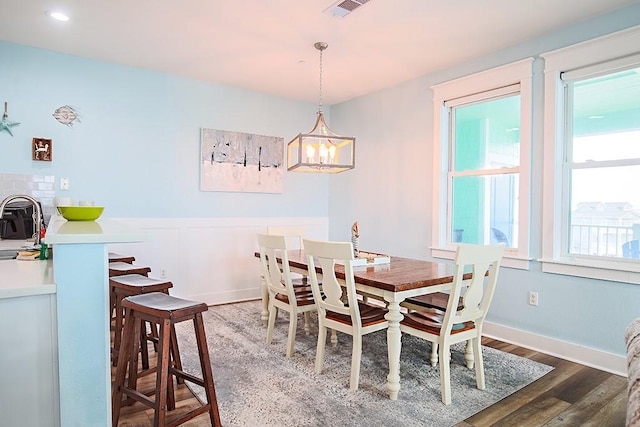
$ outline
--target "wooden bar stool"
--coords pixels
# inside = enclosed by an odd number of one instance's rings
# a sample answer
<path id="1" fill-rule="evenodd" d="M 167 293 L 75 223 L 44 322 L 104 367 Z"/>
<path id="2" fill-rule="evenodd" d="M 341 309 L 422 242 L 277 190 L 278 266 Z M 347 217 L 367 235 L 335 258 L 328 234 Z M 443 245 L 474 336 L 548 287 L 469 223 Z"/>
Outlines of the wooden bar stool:
<path id="1" fill-rule="evenodd" d="M 122 305 L 127 311 L 125 325 L 112 393 L 112 417 L 113 427 L 117 426 L 122 405 L 137 401 L 154 409 L 154 426 L 176 426 L 208 411 L 212 426 L 221 426 L 202 315 L 208 308 L 206 304 L 173 297 L 163 293 L 155 292 L 123 298 Z M 143 393 L 137 390 L 137 360 L 140 329 L 135 326 L 143 321 L 153 322 L 159 325 L 159 352 L 156 373 L 156 388 L 149 393 Z M 171 357 L 171 333 L 176 323 L 193 320 L 201 367 L 203 375 L 199 378 L 185 372 L 175 366 L 175 362 Z M 173 376 L 192 382 L 205 388 L 207 399 L 207 403 L 192 410 L 169 423 L 166 421 L 167 411 L 175 408 L 175 399 L 173 387 Z M 125 379 L 128 370 L 128 379 L 125 385 Z M 155 400 L 147 396 L 154 394 Z M 123 393 L 126 399 L 123 402 Z"/>
<path id="2" fill-rule="evenodd" d="M 122 255 L 117 253 L 112 252 L 108 252 L 108 261 L 109 263 L 114 262 L 122 262 L 126 263 L 131 264 L 135 261 L 135 257 L 133 256 Z"/>
<path id="3" fill-rule="evenodd" d="M 172 282 L 160 280 L 137 274 L 130 274 L 126 275 L 110 277 L 109 284 L 114 296 L 115 316 L 114 337 L 112 351 L 112 360 L 114 367 L 117 364 L 118 354 L 121 342 L 124 313 L 121 303 L 124 298 L 130 296 L 154 292 L 162 292 L 168 294 L 169 290 L 173 286 Z M 146 332 L 146 326 L 143 322 L 141 325 L 141 342 L 142 364 L 145 369 L 149 368 L 147 341 L 157 342 L 157 333 L 154 325 L 151 325 L 152 338 L 149 338 Z"/>
<path id="4" fill-rule="evenodd" d="M 147 276 L 151 270 L 149 267 L 135 265 L 120 261 L 108 262 L 109 275 L 110 279 L 112 277 L 133 274 L 137 274 Z M 112 324 L 115 320 L 115 297 L 114 290 L 112 286 L 110 286 L 110 292 L 109 292 L 111 312 L 111 318 Z"/>

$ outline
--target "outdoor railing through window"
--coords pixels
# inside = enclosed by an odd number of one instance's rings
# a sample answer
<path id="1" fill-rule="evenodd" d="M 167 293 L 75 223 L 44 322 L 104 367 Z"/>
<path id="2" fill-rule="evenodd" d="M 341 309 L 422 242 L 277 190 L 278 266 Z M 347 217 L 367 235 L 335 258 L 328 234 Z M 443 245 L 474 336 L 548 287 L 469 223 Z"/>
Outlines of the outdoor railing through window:
<path id="1" fill-rule="evenodd" d="M 571 226 L 571 244 L 570 253 L 573 254 L 603 256 L 620 257 L 633 257 L 623 251 L 623 245 L 628 242 L 634 240 L 634 231 L 632 227 L 589 225 L 574 225 Z"/>

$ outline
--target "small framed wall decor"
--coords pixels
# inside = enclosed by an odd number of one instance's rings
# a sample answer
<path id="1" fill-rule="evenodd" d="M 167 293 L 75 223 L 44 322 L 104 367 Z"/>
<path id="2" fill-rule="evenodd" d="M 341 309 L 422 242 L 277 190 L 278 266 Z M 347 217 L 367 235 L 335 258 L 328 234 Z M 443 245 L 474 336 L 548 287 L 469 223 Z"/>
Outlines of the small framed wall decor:
<path id="1" fill-rule="evenodd" d="M 52 161 L 52 139 L 38 138 L 33 138 L 32 143 L 32 160 L 37 161 Z"/>

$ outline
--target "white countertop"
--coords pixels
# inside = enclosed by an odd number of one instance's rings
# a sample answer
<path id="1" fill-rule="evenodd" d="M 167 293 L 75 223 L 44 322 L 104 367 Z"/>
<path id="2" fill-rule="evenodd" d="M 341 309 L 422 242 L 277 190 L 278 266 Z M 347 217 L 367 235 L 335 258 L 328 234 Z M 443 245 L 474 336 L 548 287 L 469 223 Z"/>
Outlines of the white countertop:
<path id="1" fill-rule="evenodd" d="M 4 249 L 21 250 L 25 248 L 33 246 L 34 242 L 33 239 L 27 240 L 18 240 L 4 239 L 0 239 L 0 250 Z"/>
<path id="2" fill-rule="evenodd" d="M 52 262 L 49 260 L 45 261 L 37 260 L 33 261 L 11 260 L 2 260 L 0 263 L 0 299 L 20 297 L 34 295 L 51 294 L 56 292 L 56 286 L 54 282 Z"/>
<path id="3" fill-rule="evenodd" d="M 107 219 L 94 221 L 68 221 L 56 215 L 51 217 L 44 240 L 48 244 L 69 244 L 116 243 L 137 242 L 151 240 L 150 235 L 131 228 L 124 225 L 116 220 L 111 220 Z"/>

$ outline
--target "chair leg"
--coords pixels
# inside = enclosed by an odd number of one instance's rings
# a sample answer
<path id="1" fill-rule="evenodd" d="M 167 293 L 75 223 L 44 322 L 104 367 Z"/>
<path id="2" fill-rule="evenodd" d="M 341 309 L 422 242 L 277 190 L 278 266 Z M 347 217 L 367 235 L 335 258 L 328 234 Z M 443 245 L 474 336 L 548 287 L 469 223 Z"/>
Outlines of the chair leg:
<path id="1" fill-rule="evenodd" d="M 166 406 L 168 411 L 172 411 L 176 409 L 176 404 L 174 387 L 174 383 L 173 381 L 174 375 L 170 369 L 167 376 L 167 385 L 166 396 L 167 402 Z M 169 345 L 169 366 L 172 366 L 173 364 L 171 356 L 171 345 Z M 178 378 L 176 375 L 176 379 Z"/>
<path id="2" fill-rule="evenodd" d="M 157 374 L 155 400 L 154 426 L 165 427 L 167 406 L 167 394 L 168 370 L 170 362 L 170 319 L 164 319 L 160 326 L 159 334 L 160 338 L 159 352 L 157 360 Z"/>
<path id="3" fill-rule="evenodd" d="M 442 402 L 446 405 L 451 404 L 451 395 L 450 372 L 450 356 L 449 345 L 440 344 L 439 348 L 439 352 L 440 362 L 439 367 L 441 386 Z"/>
<path id="4" fill-rule="evenodd" d="M 269 300 L 270 298 L 266 282 L 262 276 L 261 279 L 261 290 L 262 304 L 261 319 L 264 327 L 268 326 L 269 310 Z"/>
<path id="5" fill-rule="evenodd" d="M 170 334 L 171 334 L 171 345 L 170 349 L 172 362 L 175 368 L 181 371 L 183 370 L 182 367 L 181 360 L 175 328 L 176 327 L 172 326 Z M 180 384 L 184 384 L 184 379 L 180 377 L 176 377 L 177 383 Z M 152 324 L 153 329 L 157 330 L 155 324 Z"/>
<path id="6" fill-rule="evenodd" d="M 438 361 L 438 344 L 433 342 L 431 344 L 431 353 L 430 358 L 431 366 L 434 367 L 437 365 Z"/>
<path id="7" fill-rule="evenodd" d="M 331 331 L 331 339 L 330 339 L 332 346 L 336 347 L 338 343 L 337 331 L 333 329 Z"/>
<path id="8" fill-rule="evenodd" d="M 129 362 L 129 353 L 132 349 L 125 344 L 133 342 L 132 341 L 132 337 L 134 333 L 134 321 L 131 312 L 127 309 L 127 319 L 123 334 L 123 338 L 122 342 L 124 345 L 120 345 L 116 374 L 112 391 L 112 427 L 117 427 L 119 419 L 120 411 L 122 404 L 122 389 L 124 385 L 126 373 L 126 367 Z"/>
<path id="9" fill-rule="evenodd" d="M 362 349 L 362 335 L 354 334 L 353 339 L 352 360 L 351 367 L 350 390 L 357 390 L 359 385 L 360 366 Z"/>
<path id="10" fill-rule="evenodd" d="M 196 332 L 196 338 L 198 349 L 200 356 L 201 366 L 207 399 L 208 404 L 210 405 L 209 410 L 210 420 L 212 427 L 222 427 L 215 390 L 209 354 L 206 339 L 205 331 L 201 313 L 197 313 L 194 321 L 194 325 Z"/>
<path id="11" fill-rule="evenodd" d="M 277 310 L 271 303 L 269 306 L 269 314 L 267 330 L 266 345 L 270 345 L 272 341 L 275 323 L 276 318 L 277 314 L 276 310 Z"/>
<path id="12" fill-rule="evenodd" d="M 295 339 L 297 327 L 297 314 L 293 312 L 289 312 L 290 319 L 289 323 L 288 340 L 286 352 L 286 357 L 290 358 L 293 354 L 294 350 Z"/>
<path id="13" fill-rule="evenodd" d="M 116 297 L 114 293 L 113 299 L 114 299 L 113 305 L 115 314 L 114 325 L 114 354 L 112 357 L 112 362 L 113 366 L 117 366 L 118 356 L 117 356 L 120 349 L 120 345 L 122 341 L 122 335 L 124 326 L 123 323 L 123 311 L 121 306 L 115 302 Z"/>
<path id="14" fill-rule="evenodd" d="M 311 330 L 310 323 L 310 313 L 311 312 L 307 311 L 305 312 L 304 313 L 304 329 L 307 334 L 309 334 Z"/>
<path id="15" fill-rule="evenodd" d="M 147 323 L 144 321 L 140 321 L 140 349 L 141 353 L 142 365 L 143 369 L 149 369 L 148 343 L 147 336 Z M 152 327 L 153 329 L 153 324 Z"/>
<path id="16" fill-rule="evenodd" d="M 316 373 L 319 374 L 321 373 L 324 361 L 325 353 L 325 345 L 327 332 L 327 328 L 324 325 L 320 324 L 319 329 L 317 346 L 315 367 Z"/>
<path id="17" fill-rule="evenodd" d="M 474 365 L 473 346 L 472 340 L 471 339 L 466 342 L 464 357 L 465 359 L 465 363 L 468 369 L 473 369 Z"/>
<path id="18" fill-rule="evenodd" d="M 132 317 L 132 323 L 133 333 L 132 340 L 130 344 L 129 362 L 127 383 L 127 387 L 133 390 L 137 390 L 138 367 L 138 363 L 140 352 L 140 333 L 139 322 L 143 322 L 136 317 Z M 128 406 L 132 405 L 135 403 L 129 399 Z"/>
<path id="19" fill-rule="evenodd" d="M 485 388 L 485 382 L 483 362 L 482 352 L 481 345 L 481 337 L 477 337 L 472 339 L 473 355 L 474 353 L 477 388 L 483 391 Z"/>

